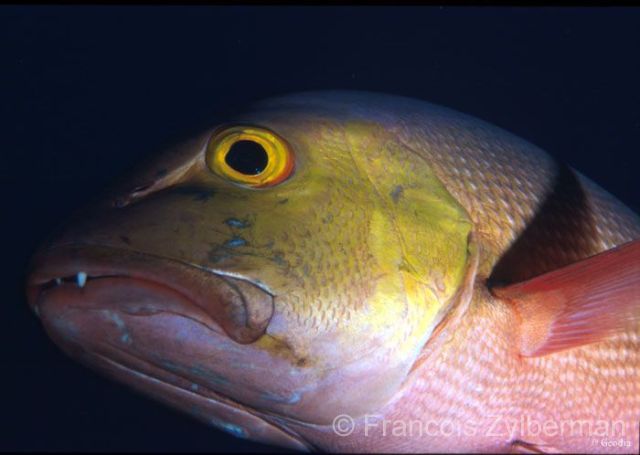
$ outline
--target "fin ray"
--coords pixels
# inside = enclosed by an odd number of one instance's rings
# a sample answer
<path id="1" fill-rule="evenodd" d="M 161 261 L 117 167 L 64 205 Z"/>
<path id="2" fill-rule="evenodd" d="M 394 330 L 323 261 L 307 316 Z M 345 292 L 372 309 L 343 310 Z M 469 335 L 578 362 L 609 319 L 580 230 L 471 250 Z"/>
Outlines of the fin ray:
<path id="1" fill-rule="evenodd" d="M 513 304 L 521 319 L 521 353 L 526 356 L 538 356 L 599 341 L 614 333 L 626 330 L 633 324 L 640 321 L 640 240 L 636 240 L 578 262 L 520 283 L 494 289 L 494 294 Z"/>

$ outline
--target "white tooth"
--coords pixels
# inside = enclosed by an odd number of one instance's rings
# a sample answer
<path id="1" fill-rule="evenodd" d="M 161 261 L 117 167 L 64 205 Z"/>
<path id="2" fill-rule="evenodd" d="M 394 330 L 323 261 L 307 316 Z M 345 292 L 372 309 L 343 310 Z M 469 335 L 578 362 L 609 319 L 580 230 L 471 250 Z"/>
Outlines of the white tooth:
<path id="1" fill-rule="evenodd" d="M 60 285 L 62 283 L 62 279 L 60 278 L 55 278 L 55 281 L 56 285 Z"/>
<path id="2" fill-rule="evenodd" d="M 84 272 L 79 272 L 76 277 L 76 280 L 77 284 L 80 288 L 84 287 L 85 284 L 87 279 L 87 274 Z"/>

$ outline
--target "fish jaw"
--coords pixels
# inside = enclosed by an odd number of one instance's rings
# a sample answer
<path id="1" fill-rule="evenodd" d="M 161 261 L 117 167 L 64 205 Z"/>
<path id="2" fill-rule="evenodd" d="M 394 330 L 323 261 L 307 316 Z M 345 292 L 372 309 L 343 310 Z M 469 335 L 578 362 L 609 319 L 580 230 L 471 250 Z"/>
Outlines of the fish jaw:
<path id="1" fill-rule="evenodd" d="M 329 428 L 333 418 L 343 412 L 358 415 L 376 408 L 371 400 L 390 393 L 407 372 L 400 370 L 398 378 L 382 374 L 372 378 L 371 372 L 383 364 L 393 364 L 392 353 L 380 352 L 338 369 L 319 370 L 312 364 L 300 364 L 277 335 L 284 325 L 275 311 L 267 329 L 257 340 L 242 343 L 229 337 L 228 318 L 217 314 L 226 306 L 220 288 L 231 284 L 244 289 L 243 296 L 246 301 L 248 285 L 267 302 L 271 296 L 263 285 L 237 275 L 209 271 L 175 260 L 108 246 L 58 243 L 40 251 L 34 259 L 27 286 L 28 302 L 52 339 L 66 354 L 87 366 L 160 401 L 240 437 L 301 450 L 316 447 L 314 439 L 303 438 L 295 428 L 316 429 Z M 332 349 L 328 341 L 317 340 Z"/>
<path id="2" fill-rule="evenodd" d="M 74 246 L 56 248 L 43 252 L 35 259 L 27 290 L 29 305 L 39 317 L 47 333 L 66 354 L 109 377 L 236 436 L 300 450 L 308 450 L 309 446 L 295 434 L 270 421 L 269 415 L 253 409 L 240 402 L 260 403 L 263 394 L 250 386 L 256 375 L 262 376 L 262 382 L 278 381 L 271 389 L 274 396 L 292 386 L 275 377 L 264 379 L 264 371 L 249 369 L 238 360 L 238 350 L 244 350 L 244 359 L 252 358 L 266 367 L 283 370 L 282 359 L 256 359 L 260 354 L 230 338 L 218 313 L 226 306 L 232 305 L 218 292 L 217 298 L 204 299 L 203 295 L 230 283 L 236 287 L 242 279 L 225 277 L 195 269 L 189 266 L 103 247 Z M 254 298 L 271 302 L 272 296 L 261 290 L 254 290 Z M 206 281 L 196 279 L 204 273 L 208 274 Z M 199 288 L 193 285 L 198 282 L 207 283 Z M 245 282 L 241 287 L 253 286 Z M 240 376 L 243 381 L 233 381 Z M 60 279 L 69 276 L 74 279 Z"/>

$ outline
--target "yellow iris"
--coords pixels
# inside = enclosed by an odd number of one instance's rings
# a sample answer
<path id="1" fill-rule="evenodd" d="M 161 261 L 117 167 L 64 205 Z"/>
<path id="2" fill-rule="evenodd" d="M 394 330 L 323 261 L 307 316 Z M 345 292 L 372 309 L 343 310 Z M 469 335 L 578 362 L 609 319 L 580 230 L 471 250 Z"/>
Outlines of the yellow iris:
<path id="1" fill-rule="evenodd" d="M 263 128 L 248 126 L 232 126 L 216 133 L 209 142 L 207 149 L 206 161 L 209 168 L 214 172 L 224 178 L 236 183 L 253 187 L 261 187 L 272 186 L 282 182 L 292 173 L 294 161 L 293 155 L 289 146 L 285 141 L 274 133 Z M 265 153 L 266 159 L 257 166 L 256 172 L 247 172 L 243 169 L 231 165 L 228 158 L 230 152 L 234 154 L 243 153 L 233 146 L 243 141 L 251 142 Z"/>

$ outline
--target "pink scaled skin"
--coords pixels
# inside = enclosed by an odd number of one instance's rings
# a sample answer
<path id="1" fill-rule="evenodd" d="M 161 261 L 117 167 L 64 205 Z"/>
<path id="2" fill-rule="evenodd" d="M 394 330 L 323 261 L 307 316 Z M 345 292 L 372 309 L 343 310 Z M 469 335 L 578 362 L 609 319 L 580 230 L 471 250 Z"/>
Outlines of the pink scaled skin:
<path id="1" fill-rule="evenodd" d="M 516 316 L 510 307 L 476 286 L 473 302 L 456 317 L 449 319 L 428 344 L 403 388 L 391 402 L 377 412 L 353 419 L 349 416 L 338 417 L 331 428 L 323 428 L 294 425 L 296 431 L 322 449 L 332 451 L 381 452 L 515 452 L 638 453 L 638 417 L 640 413 L 640 385 L 637 380 L 640 357 L 640 338 L 637 331 L 621 334 L 602 342 L 541 357 L 524 358 L 516 350 Z"/>

